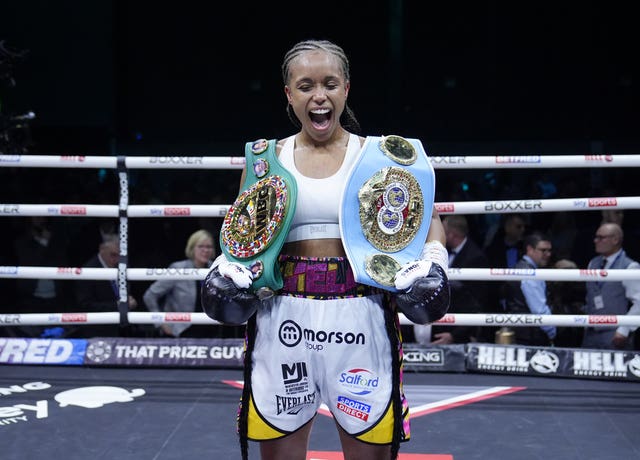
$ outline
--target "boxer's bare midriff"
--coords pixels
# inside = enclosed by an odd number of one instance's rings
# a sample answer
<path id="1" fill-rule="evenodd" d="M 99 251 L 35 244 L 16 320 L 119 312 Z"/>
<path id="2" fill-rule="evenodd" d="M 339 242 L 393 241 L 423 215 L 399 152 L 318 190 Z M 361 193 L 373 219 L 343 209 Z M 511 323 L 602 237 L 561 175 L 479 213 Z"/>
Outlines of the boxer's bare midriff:
<path id="1" fill-rule="evenodd" d="M 345 252 L 341 239 L 316 239 L 312 240 L 304 240 L 286 243 L 280 253 L 293 256 L 310 257 L 345 257 Z"/>

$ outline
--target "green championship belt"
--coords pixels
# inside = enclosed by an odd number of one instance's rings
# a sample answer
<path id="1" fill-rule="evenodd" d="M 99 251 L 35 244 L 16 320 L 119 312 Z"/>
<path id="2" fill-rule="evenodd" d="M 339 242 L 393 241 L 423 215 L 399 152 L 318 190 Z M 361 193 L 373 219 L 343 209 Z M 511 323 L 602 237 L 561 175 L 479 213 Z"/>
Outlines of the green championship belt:
<path id="1" fill-rule="evenodd" d="M 278 265 L 278 257 L 287 235 L 295 212 L 297 189 L 295 178 L 280 163 L 276 154 L 276 140 L 261 139 L 254 142 L 248 142 L 245 147 L 246 175 L 240 194 L 227 212 L 220 233 L 220 246 L 227 259 L 245 266 L 253 272 L 254 276 L 251 289 L 261 298 L 268 298 L 283 286 L 282 276 Z"/>

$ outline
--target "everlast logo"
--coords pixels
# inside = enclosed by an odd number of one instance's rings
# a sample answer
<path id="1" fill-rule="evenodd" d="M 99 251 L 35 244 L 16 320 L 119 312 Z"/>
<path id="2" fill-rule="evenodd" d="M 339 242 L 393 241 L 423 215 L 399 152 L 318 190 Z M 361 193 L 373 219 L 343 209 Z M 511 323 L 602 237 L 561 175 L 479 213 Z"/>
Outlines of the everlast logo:
<path id="1" fill-rule="evenodd" d="M 484 208 L 486 212 L 495 211 L 527 211 L 542 210 L 542 202 L 538 200 L 520 200 L 518 201 L 505 201 L 485 202 Z"/>
<path id="2" fill-rule="evenodd" d="M 590 198 L 588 201 L 588 206 L 591 207 L 600 207 L 604 206 L 606 207 L 613 206 L 617 206 L 617 199 L 615 198 Z"/>

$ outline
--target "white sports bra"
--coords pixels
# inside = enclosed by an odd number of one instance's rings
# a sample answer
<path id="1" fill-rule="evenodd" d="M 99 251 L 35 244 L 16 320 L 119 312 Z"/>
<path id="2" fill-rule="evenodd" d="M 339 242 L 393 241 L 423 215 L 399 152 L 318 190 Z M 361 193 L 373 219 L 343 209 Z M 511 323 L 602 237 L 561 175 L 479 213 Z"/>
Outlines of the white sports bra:
<path id="1" fill-rule="evenodd" d="M 314 239 L 335 238 L 340 238 L 338 219 L 341 195 L 346 182 L 349 171 L 361 148 L 359 137 L 351 133 L 342 165 L 336 173 L 329 177 L 320 179 L 312 178 L 302 175 L 295 166 L 294 154 L 295 135 L 286 139 L 279 156 L 279 160 L 283 166 L 289 170 L 296 179 L 298 191 L 296 209 L 286 242 Z"/>

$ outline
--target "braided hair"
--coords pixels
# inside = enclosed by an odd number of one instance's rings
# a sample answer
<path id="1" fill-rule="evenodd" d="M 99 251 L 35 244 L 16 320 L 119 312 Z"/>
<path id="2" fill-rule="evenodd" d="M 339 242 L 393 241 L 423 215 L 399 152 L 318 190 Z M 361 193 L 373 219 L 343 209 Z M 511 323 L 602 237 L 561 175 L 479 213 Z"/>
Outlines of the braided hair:
<path id="1" fill-rule="evenodd" d="M 290 79 L 290 66 L 292 61 L 303 53 L 309 51 L 321 50 L 336 57 L 340 63 L 343 74 L 346 81 L 350 80 L 349 62 L 345 52 L 341 47 L 327 40 L 307 40 L 296 43 L 285 55 L 282 67 L 282 73 L 284 84 L 287 85 Z M 361 130 L 360 125 L 350 107 L 345 102 L 345 108 L 340 117 L 340 122 L 345 129 L 354 133 L 359 134 Z M 301 128 L 301 123 L 295 114 L 290 104 L 287 104 L 286 110 L 290 120 L 297 128 Z"/>

